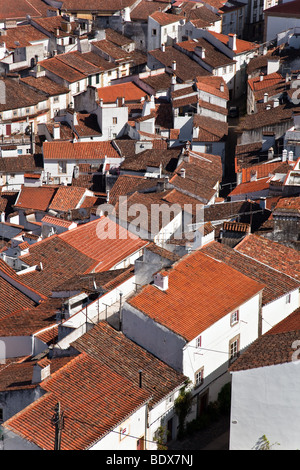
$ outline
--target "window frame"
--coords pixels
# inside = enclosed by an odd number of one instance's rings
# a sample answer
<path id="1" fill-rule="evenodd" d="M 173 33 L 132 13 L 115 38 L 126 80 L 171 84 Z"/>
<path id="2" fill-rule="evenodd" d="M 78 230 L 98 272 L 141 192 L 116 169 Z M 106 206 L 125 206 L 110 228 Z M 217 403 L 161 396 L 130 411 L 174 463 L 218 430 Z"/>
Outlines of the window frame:
<path id="1" fill-rule="evenodd" d="M 195 388 L 202 386 L 204 382 L 204 366 L 203 366 L 196 371 L 194 376 Z M 200 376 L 200 381 L 199 379 Z"/>
<path id="2" fill-rule="evenodd" d="M 230 325 L 231 327 L 239 323 L 239 309 L 236 310 L 230 314 Z"/>
<path id="3" fill-rule="evenodd" d="M 229 364 L 231 364 L 239 357 L 240 351 L 240 336 L 239 334 L 237 335 L 229 341 Z M 233 351 L 233 347 L 234 349 L 236 351 Z M 236 347 L 233 346 L 236 344 Z"/>

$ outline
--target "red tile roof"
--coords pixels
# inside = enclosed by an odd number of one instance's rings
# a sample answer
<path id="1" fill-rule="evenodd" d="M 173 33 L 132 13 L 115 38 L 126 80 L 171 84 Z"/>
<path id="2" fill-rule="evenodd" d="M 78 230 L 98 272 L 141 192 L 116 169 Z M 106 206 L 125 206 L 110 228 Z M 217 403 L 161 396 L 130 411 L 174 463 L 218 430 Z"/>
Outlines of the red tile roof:
<path id="1" fill-rule="evenodd" d="M 74 342 L 71 346 L 81 352 L 85 352 L 97 359 L 114 371 L 122 375 L 136 385 L 139 379 L 137 371 L 142 369 L 142 387 L 153 396 L 148 406 L 152 407 L 173 391 L 184 383 L 186 377 L 169 366 L 126 337 L 123 333 L 114 329 L 105 322 L 100 322 L 94 328 Z M 137 363 L 139 365 L 137 370 Z"/>
<path id="2" fill-rule="evenodd" d="M 25 47 L 37 42 L 39 43 L 44 40 L 48 40 L 48 37 L 40 31 L 30 25 L 26 25 L 22 26 L 18 26 L 14 28 L 8 29 L 6 30 L 5 34 L 0 35 L 0 43 L 4 41 L 8 50 L 13 50 L 19 47 Z"/>
<path id="3" fill-rule="evenodd" d="M 141 98 L 146 97 L 145 91 L 141 89 L 136 85 L 132 82 L 128 82 L 128 83 L 112 85 L 106 87 L 102 87 L 97 89 L 99 99 L 103 99 L 103 103 L 112 103 L 116 102 L 117 98 L 121 97 L 125 97 L 125 102 L 140 102 Z"/>
<path id="4" fill-rule="evenodd" d="M 57 190 L 49 206 L 49 210 L 52 210 L 61 212 L 65 212 L 69 210 L 77 208 L 80 202 L 83 198 L 86 191 L 86 188 L 77 187 L 73 186 L 60 186 Z"/>
<path id="5" fill-rule="evenodd" d="M 4 423 L 5 428 L 11 430 L 20 436 L 43 449 L 48 450 L 54 450 L 55 429 L 51 422 L 54 412 L 55 405 L 59 402 L 64 413 L 64 428 L 62 433 L 61 450 L 86 450 L 125 420 L 148 401 L 150 397 L 148 392 L 131 382 L 122 375 L 118 374 L 100 361 L 89 356 L 85 353 L 81 353 L 44 381 L 40 386 L 47 393 Z"/>
<path id="6" fill-rule="evenodd" d="M 132 254 L 143 248 L 148 242 L 140 239 L 140 238 L 130 233 L 125 229 L 121 227 L 106 217 L 101 218 L 79 226 L 60 235 L 60 239 L 88 257 L 94 259 L 95 263 L 94 271 L 97 272 L 108 270 Z"/>
<path id="7" fill-rule="evenodd" d="M 45 186 L 39 187 L 31 187 L 23 186 L 21 190 L 18 198 L 15 204 L 15 208 L 26 209 L 30 209 L 42 211 L 46 211 L 47 210 L 56 190 L 57 189 Z"/>
<path id="8" fill-rule="evenodd" d="M 205 254 L 217 260 L 224 262 L 233 268 L 239 271 L 249 277 L 265 285 L 262 295 L 262 305 L 265 305 L 273 301 L 294 290 L 299 289 L 300 285 L 299 281 L 294 280 L 274 269 L 260 263 L 255 259 L 248 257 L 228 246 L 214 241 L 203 247 L 201 251 Z"/>
<path id="9" fill-rule="evenodd" d="M 255 43 L 237 38 L 236 39 L 236 51 L 233 51 L 237 54 L 250 51 L 254 49 L 258 49 L 259 45 Z M 216 31 L 209 31 L 210 34 L 215 37 L 224 44 L 228 45 L 229 38 L 228 35 L 223 34 L 215 32 Z"/>
<path id="10" fill-rule="evenodd" d="M 298 280 L 300 280 L 300 255 L 298 251 L 276 242 L 269 240 L 264 237 L 251 234 L 253 235 L 246 236 L 235 248 L 236 250 L 257 260 L 285 274 Z"/>
<path id="11" fill-rule="evenodd" d="M 260 80 L 260 76 L 258 76 L 248 79 L 248 83 L 251 89 L 255 92 L 266 89 L 271 88 L 280 83 L 284 80 L 281 74 L 277 72 L 271 74 L 263 76 L 263 80 Z"/>
<path id="12" fill-rule="evenodd" d="M 230 192 L 229 197 L 237 195 L 245 194 L 245 195 L 265 190 L 269 188 L 270 177 L 266 177 L 268 178 L 262 178 L 256 181 L 242 183 L 236 186 L 236 188 Z"/>
<path id="13" fill-rule="evenodd" d="M 183 258 L 168 271 L 169 275 L 168 289 L 164 292 L 151 284 L 144 287 L 142 291 L 128 301 L 130 305 L 143 312 L 152 319 L 173 331 L 189 341 L 193 339 L 200 333 L 248 300 L 260 292 L 264 286 L 223 263 L 216 261 L 197 250 L 196 252 Z"/>
<path id="14" fill-rule="evenodd" d="M 28 14 L 32 17 L 38 17 L 46 15 L 48 6 L 41 0 L 10 0 L 8 3 L 7 0 L 0 0 L 0 18 L 8 20 L 17 20 L 26 19 Z"/>
<path id="15" fill-rule="evenodd" d="M 43 151 L 44 159 L 59 159 L 82 160 L 100 160 L 105 158 L 106 155 L 109 158 L 118 158 L 119 156 L 117 152 L 112 145 L 110 141 L 90 142 L 75 142 L 59 141 L 57 142 L 54 141 L 50 142 L 44 142 L 43 147 Z"/>
<path id="16" fill-rule="evenodd" d="M 159 11 L 156 11 L 149 16 L 162 26 L 165 26 L 173 23 L 178 22 L 181 20 L 185 20 L 186 18 L 182 15 L 177 15 L 163 12 Z"/>

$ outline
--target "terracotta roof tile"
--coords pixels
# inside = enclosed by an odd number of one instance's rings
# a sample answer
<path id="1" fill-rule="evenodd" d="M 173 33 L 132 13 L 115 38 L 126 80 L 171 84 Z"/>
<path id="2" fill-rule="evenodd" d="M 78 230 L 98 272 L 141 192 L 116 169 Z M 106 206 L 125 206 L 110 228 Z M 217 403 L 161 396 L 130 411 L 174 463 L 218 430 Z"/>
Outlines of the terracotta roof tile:
<path id="1" fill-rule="evenodd" d="M 241 253 L 249 256 L 264 264 L 265 264 L 285 274 L 298 280 L 300 280 L 300 256 L 298 251 L 276 242 L 269 240 L 266 238 L 252 234 L 244 238 L 235 248 L 235 249 Z"/>
<path id="2" fill-rule="evenodd" d="M 77 250 L 90 258 L 94 259 L 96 265 L 94 272 L 104 271 L 110 269 L 130 255 L 142 249 L 148 242 L 142 240 L 138 237 L 131 234 L 106 217 L 101 218 L 79 226 L 75 229 L 70 230 L 59 235 L 60 239 Z"/>
<path id="3" fill-rule="evenodd" d="M 60 186 L 57 190 L 49 206 L 49 210 L 65 212 L 69 210 L 77 208 L 84 196 L 87 188 L 83 188 L 71 186 Z"/>
<path id="4" fill-rule="evenodd" d="M 105 364 L 115 372 L 119 373 L 134 384 L 139 384 L 138 370 L 142 370 L 142 386 L 152 397 L 149 406 L 151 408 L 165 397 L 185 382 L 186 378 L 183 374 L 179 373 L 135 343 L 129 339 L 121 332 L 117 331 L 104 322 L 101 322 L 86 334 L 74 342 L 71 345 L 81 352 L 86 352 L 100 361 Z"/>
<path id="5" fill-rule="evenodd" d="M 183 258 L 168 271 L 169 280 L 167 291 L 162 291 L 151 284 L 147 286 L 138 294 L 129 300 L 128 303 L 159 323 L 183 337 L 186 341 L 190 341 L 214 323 L 232 311 L 262 290 L 264 286 L 223 263 L 218 262 L 205 255 L 200 251 L 196 252 Z M 181 288 L 188 285 L 189 296 L 186 295 L 186 290 Z"/>
<path id="6" fill-rule="evenodd" d="M 45 186 L 41 187 L 31 187 L 23 186 L 21 190 L 18 198 L 15 204 L 15 207 L 21 209 L 30 209 L 42 211 L 46 211 L 48 208 L 55 193 L 56 189 L 54 188 Z"/>
<path id="7" fill-rule="evenodd" d="M 270 177 L 266 177 L 268 178 L 262 178 L 256 181 L 247 182 L 239 184 L 230 192 L 229 197 L 237 195 L 245 194 L 245 195 L 257 192 L 269 189 Z"/>
<path id="8" fill-rule="evenodd" d="M 59 400 L 64 416 L 64 430 L 62 434 L 61 450 L 82 450 L 87 449 L 109 432 L 147 402 L 150 397 L 148 392 L 134 385 L 122 375 L 116 373 L 100 361 L 89 356 L 85 353 L 82 353 L 70 361 L 41 384 L 46 393 L 40 398 L 6 422 L 4 426 L 43 449 L 51 451 L 54 447 L 55 430 L 51 423 L 55 405 Z"/>
<path id="9" fill-rule="evenodd" d="M 50 142 L 44 142 L 43 147 L 43 151 L 44 159 L 55 159 L 90 160 L 88 159 L 99 160 L 104 159 L 105 155 L 109 158 L 117 158 L 118 154 L 112 145 L 110 141 L 90 142 L 75 142 L 54 141 Z"/>
<path id="10" fill-rule="evenodd" d="M 125 97 L 125 103 L 134 101 L 135 102 L 140 102 L 141 98 L 145 97 L 146 95 L 145 91 L 140 88 L 132 82 L 127 83 L 112 85 L 106 87 L 102 87 L 97 89 L 99 99 L 103 99 L 103 103 L 112 103 L 116 102 L 116 99 L 120 97 Z"/>
<path id="11" fill-rule="evenodd" d="M 300 287 L 300 281 L 293 280 L 284 274 L 260 263 L 254 259 L 245 256 L 234 249 L 217 242 L 212 242 L 200 250 L 205 254 L 223 262 L 254 280 L 265 285 L 262 295 L 262 304 L 265 305 L 292 291 Z"/>
<path id="12" fill-rule="evenodd" d="M 149 54 L 165 67 L 169 67 L 171 71 L 173 61 L 177 62 L 176 63 L 176 69 L 174 72 L 177 78 L 183 82 L 188 82 L 193 80 L 199 76 L 207 76 L 212 74 L 209 72 L 196 62 L 190 58 L 185 54 L 172 46 L 165 46 L 165 53 L 161 49 L 157 49 L 147 52 Z"/>

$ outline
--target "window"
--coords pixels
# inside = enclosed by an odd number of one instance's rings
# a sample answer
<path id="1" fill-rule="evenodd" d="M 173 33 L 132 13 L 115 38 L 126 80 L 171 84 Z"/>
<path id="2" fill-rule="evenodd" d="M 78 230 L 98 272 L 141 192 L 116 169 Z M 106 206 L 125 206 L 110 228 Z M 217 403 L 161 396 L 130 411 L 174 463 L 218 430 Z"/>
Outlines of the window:
<path id="1" fill-rule="evenodd" d="M 202 343 L 201 338 L 201 336 L 198 336 L 196 339 L 196 348 L 200 348 L 201 346 L 201 341 Z"/>
<path id="2" fill-rule="evenodd" d="M 55 96 L 53 101 L 56 103 L 59 101 L 59 97 L 56 96 L 56 98 Z"/>
<path id="3" fill-rule="evenodd" d="M 212 152 L 212 144 L 207 144 L 205 147 L 205 153 L 211 154 Z"/>
<path id="4" fill-rule="evenodd" d="M 226 67 L 223 67 L 222 72 L 224 74 L 226 74 Z"/>
<path id="5" fill-rule="evenodd" d="M 3 410 L 4 409 L 0 408 L 0 423 L 3 423 Z"/>
<path id="6" fill-rule="evenodd" d="M 195 385 L 196 387 L 202 385 L 204 381 L 204 366 L 195 373 Z"/>
<path id="7" fill-rule="evenodd" d="M 291 302 L 291 294 L 287 294 L 286 297 L 286 304 L 292 303 Z"/>
<path id="8" fill-rule="evenodd" d="M 99 84 L 100 82 L 100 74 L 96 74 L 96 84 Z"/>
<path id="9" fill-rule="evenodd" d="M 156 29 L 152 29 L 152 36 L 156 36 L 157 34 L 157 30 Z"/>
<path id="10" fill-rule="evenodd" d="M 229 363 L 231 364 L 239 355 L 240 336 L 239 334 L 238 336 L 234 337 L 229 343 Z"/>
<path id="11" fill-rule="evenodd" d="M 88 85 L 91 86 L 92 84 L 92 76 L 88 76 Z"/>
<path id="12" fill-rule="evenodd" d="M 113 124 L 117 124 L 117 117 L 113 117 Z"/>
<path id="13" fill-rule="evenodd" d="M 233 72 L 233 65 L 230 65 L 229 68 L 229 72 Z"/>
<path id="14" fill-rule="evenodd" d="M 231 312 L 230 319 L 230 325 L 232 326 L 236 324 L 237 322 L 238 324 L 239 318 L 239 310 L 237 310 L 232 313 Z"/>
<path id="15" fill-rule="evenodd" d="M 29 114 L 30 113 L 30 109 L 28 107 L 26 110 L 26 114 Z"/>
<path id="16" fill-rule="evenodd" d="M 59 161 L 58 164 L 58 173 L 66 173 L 66 161 Z"/>

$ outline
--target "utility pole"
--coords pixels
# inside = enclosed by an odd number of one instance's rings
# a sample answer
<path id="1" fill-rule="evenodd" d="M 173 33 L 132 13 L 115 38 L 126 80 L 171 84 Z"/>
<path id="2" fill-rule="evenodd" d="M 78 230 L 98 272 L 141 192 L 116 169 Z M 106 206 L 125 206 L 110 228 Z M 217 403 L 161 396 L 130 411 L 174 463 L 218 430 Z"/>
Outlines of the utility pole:
<path id="1" fill-rule="evenodd" d="M 51 422 L 55 427 L 55 441 L 54 450 L 61 450 L 61 435 L 64 424 L 64 420 L 63 413 L 61 410 L 60 402 L 58 402 L 55 407 L 55 412 L 51 420 Z"/>

